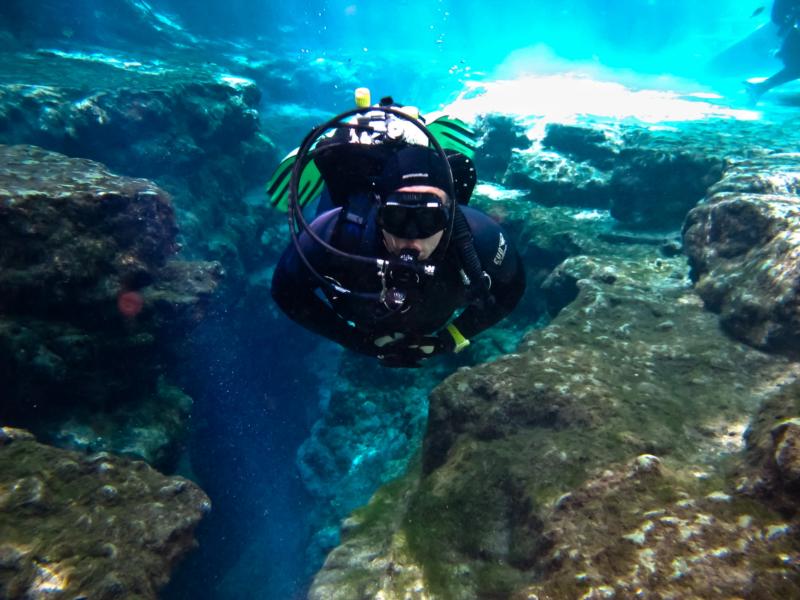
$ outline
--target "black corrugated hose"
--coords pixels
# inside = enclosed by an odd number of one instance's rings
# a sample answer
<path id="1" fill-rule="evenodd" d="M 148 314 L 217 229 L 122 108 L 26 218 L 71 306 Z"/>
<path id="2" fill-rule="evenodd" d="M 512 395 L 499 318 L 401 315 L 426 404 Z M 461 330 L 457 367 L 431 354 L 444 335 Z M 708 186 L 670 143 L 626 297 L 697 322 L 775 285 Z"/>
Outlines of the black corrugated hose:
<path id="1" fill-rule="evenodd" d="M 483 270 L 474 245 L 471 231 L 462 210 L 459 205 L 455 202 L 455 210 L 453 232 L 453 239 L 457 248 L 464 272 L 470 281 L 468 289 L 472 301 L 487 305 L 494 304 L 494 298 L 489 292 L 491 281 L 489 277 Z"/>

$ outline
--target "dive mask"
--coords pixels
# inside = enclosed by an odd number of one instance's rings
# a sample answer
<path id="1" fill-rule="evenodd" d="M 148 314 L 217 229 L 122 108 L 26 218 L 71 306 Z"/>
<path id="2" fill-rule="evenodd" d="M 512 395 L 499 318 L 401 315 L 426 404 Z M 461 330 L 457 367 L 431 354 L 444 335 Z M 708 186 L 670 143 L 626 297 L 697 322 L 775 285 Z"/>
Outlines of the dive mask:
<path id="1" fill-rule="evenodd" d="M 380 227 L 395 237 L 406 239 L 422 239 L 430 237 L 436 233 L 445 229 L 449 222 L 449 212 L 441 203 L 439 196 L 431 193 L 405 192 L 396 192 L 389 195 L 379 210 L 378 215 L 378 223 Z"/>

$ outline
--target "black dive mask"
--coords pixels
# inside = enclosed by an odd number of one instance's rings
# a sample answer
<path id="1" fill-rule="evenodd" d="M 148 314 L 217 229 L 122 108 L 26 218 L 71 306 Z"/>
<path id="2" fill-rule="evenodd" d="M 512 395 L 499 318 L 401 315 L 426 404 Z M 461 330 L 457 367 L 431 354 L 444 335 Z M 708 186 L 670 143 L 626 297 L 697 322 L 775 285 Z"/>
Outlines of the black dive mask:
<path id="1" fill-rule="evenodd" d="M 389 195 L 379 210 L 378 217 L 378 225 L 393 236 L 403 239 L 425 239 L 446 228 L 449 222 L 449 212 L 441 203 L 439 196 L 431 193 L 405 192 L 396 192 Z"/>

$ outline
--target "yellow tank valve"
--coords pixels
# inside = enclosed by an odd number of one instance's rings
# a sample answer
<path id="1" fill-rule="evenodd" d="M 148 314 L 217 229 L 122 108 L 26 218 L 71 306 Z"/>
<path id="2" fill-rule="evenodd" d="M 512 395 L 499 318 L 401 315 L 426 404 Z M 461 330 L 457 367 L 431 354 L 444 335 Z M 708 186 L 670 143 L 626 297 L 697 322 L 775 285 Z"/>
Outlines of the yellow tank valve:
<path id="1" fill-rule="evenodd" d="M 360 87 L 355 90 L 355 103 L 358 108 L 366 108 L 370 106 L 370 102 L 371 98 L 369 89 L 365 87 Z"/>

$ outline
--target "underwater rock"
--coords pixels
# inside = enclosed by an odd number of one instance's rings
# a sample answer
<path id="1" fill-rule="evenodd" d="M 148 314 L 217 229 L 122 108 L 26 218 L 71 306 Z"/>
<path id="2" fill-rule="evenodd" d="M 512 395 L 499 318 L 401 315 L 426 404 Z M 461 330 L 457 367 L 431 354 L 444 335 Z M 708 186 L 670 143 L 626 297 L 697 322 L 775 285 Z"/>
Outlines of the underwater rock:
<path id="1" fill-rule="evenodd" d="M 413 372 L 376 366 L 373 359 L 345 353 L 340 361 L 331 361 L 332 350 L 324 346 L 317 352 L 325 358 L 310 358 L 308 362 L 319 365 L 330 364 L 329 370 L 315 373 L 331 390 L 320 406 L 322 414 L 313 426 L 310 435 L 297 452 L 296 462 L 303 484 L 318 506 L 311 520 L 315 532 L 307 552 L 307 562 L 315 570 L 321 566 L 327 553 L 339 543 L 338 525 L 353 509 L 366 503 L 377 488 L 403 474 L 418 451 L 425 428 L 430 390 L 461 364 L 486 361 L 513 350 L 522 335 L 520 320 L 512 318 L 474 338 L 468 349 L 456 356 L 445 357 Z"/>
<path id="2" fill-rule="evenodd" d="M 0 378 L 4 391 L 3 414 L 5 421 L 25 425 L 47 440 L 58 440 L 71 446 L 129 452 L 163 465 L 167 461 L 192 401 L 163 380 L 166 365 L 177 350 L 180 338 L 203 318 L 203 311 L 222 276 L 217 263 L 177 261 L 176 222 L 169 196 L 147 180 L 119 177 L 96 162 L 70 158 L 32 146 L 0 146 L 0 299 Z M 128 431 L 118 431 L 127 422 Z"/>
<path id="3" fill-rule="evenodd" d="M 196 485 L 180 477 L 165 477 L 144 463 L 102 454 L 90 455 L 57 449 L 38 443 L 25 431 L 2 427 L 0 431 L 0 598 L 157 598 L 158 589 L 166 584 L 176 563 L 196 545 L 192 533 L 200 520 L 210 509 L 210 501 Z"/>
<path id="4" fill-rule="evenodd" d="M 135 177 L 147 177 L 171 194 L 180 229 L 179 238 L 185 256 L 220 261 L 228 274 L 225 289 L 239 295 L 246 286 L 246 269 L 265 263 L 264 253 L 272 250 L 260 242 L 269 209 L 260 193 L 257 202 L 242 201 L 249 190 L 263 183 L 278 160 L 273 143 L 260 132 L 259 111 L 261 92 L 252 81 L 231 75 L 226 69 L 202 61 L 201 57 L 172 52 L 173 62 L 151 62 L 118 58 L 113 55 L 43 50 L 33 53 L 16 53 L 3 58 L 11 67 L 0 77 L 0 144 L 31 144 L 68 155 L 100 161 L 119 174 Z"/>
<path id="5" fill-rule="evenodd" d="M 583 127 L 555 123 L 547 125 L 542 143 L 543 147 L 569 157 L 574 160 L 587 162 L 600 169 L 607 170 L 613 167 L 613 162 L 617 157 L 618 152 L 612 140 L 604 131 L 587 127 Z"/>
<path id="6" fill-rule="evenodd" d="M 545 150 L 535 152 L 520 152 L 513 155 L 505 176 L 501 181 L 505 185 L 528 192 L 529 198 L 539 204 L 546 206 L 563 206 L 607 209 L 611 200 L 608 190 L 608 184 L 611 174 L 587 162 L 575 161 L 556 152 Z"/>
<path id="7" fill-rule="evenodd" d="M 769 598 L 794 596 L 800 587 L 800 575 L 796 569 L 799 547 L 794 527 L 777 513 L 768 511 L 759 503 L 732 496 L 715 488 L 719 481 L 699 478 L 688 468 L 677 469 L 665 468 L 643 472 L 634 463 L 606 470 L 561 499 L 554 507 L 543 534 L 548 549 L 544 559 L 543 581 L 528 587 L 513 596 L 514 600 L 532 598 L 582 598 L 637 597 L 645 591 L 654 597 L 671 598 L 724 597 Z"/>
<path id="8" fill-rule="evenodd" d="M 649 555 L 687 560 L 686 578 L 673 584 L 687 596 L 704 589 L 703 574 L 723 562 L 728 544 L 732 555 L 742 556 L 737 544 L 749 536 L 787 523 L 755 499 L 737 499 L 731 512 L 724 498 L 732 493 L 716 473 L 720 460 L 741 449 L 745 421 L 763 398 L 776 393 L 773 383 L 797 379 L 800 368 L 785 359 L 764 354 L 726 338 L 690 287 L 683 259 L 662 257 L 653 245 L 641 245 L 637 255 L 574 256 L 564 266 L 578 292 L 547 328 L 530 331 L 516 352 L 479 367 L 461 369 L 433 390 L 420 464 L 400 480 L 386 486 L 344 523 L 343 543 L 332 551 L 310 590 L 310 598 L 437 598 L 528 598 L 528 591 L 547 590 L 541 597 L 580 597 L 582 593 L 619 581 L 620 592 L 658 576 L 661 568 L 674 569 L 671 561 L 650 573 Z M 574 573 L 554 559 L 554 548 L 570 537 L 559 530 L 558 506 L 581 506 L 582 486 L 592 491 L 597 474 L 638 457 L 634 469 L 624 468 L 627 477 L 607 486 L 609 519 L 603 523 L 602 509 L 585 511 L 583 528 L 605 527 L 618 536 L 589 538 L 574 556 L 589 557 Z M 644 514 L 687 498 L 698 500 L 697 509 L 677 510 L 668 515 L 694 525 L 704 514 L 718 519 L 705 537 L 690 542 L 667 534 L 676 528 L 665 522 L 650 546 L 638 546 L 639 535 L 625 539 L 655 517 Z M 725 571 L 729 575 L 797 589 L 797 582 L 778 575 L 760 578 L 762 564 L 791 569 L 782 557 L 795 555 L 790 535 L 779 542 L 760 540 L 752 545 L 759 559 Z M 671 465 L 688 465 L 680 477 L 688 497 L 678 497 Z M 728 529 L 752 512 L 752 531 L 732 532 Z M 616 520 L 617 492 L 633 513 Z M 668 481 L 647 492 L 636 481 Z M 569 581 L 566 594 L 559 595 L 559 572 Z M 610 547 L 611 556 L 595 559 L 603 548 Z M 591 567 L 584 580 L 574 578 Z"/>
<path id="9" fill-rule="evenodd" d="M 339 542 L 338 535 L 331 535 L 329 530 L 354 509 L 366 503 L 375 489 L 405 473 L 412 455 L 409 450 L 420 446 L 425 424 L 428 391 L 436 384 L 438 371 L 411 379 L 403 371 L 381 368 L 375 369 L 374 360 L 356 356 L 349 356 L 340 365 L 322 416 L 314 425 L 309 437 L 297 451 L 297 465 L 304 485 L 320 507 L 314 523 L 318 533 L 309 551 L 310 561 L 319 566 L 326 553 Z"/>
<path id="10" fill-rule="evenodd" d="M 147 180 L 126 178 L 114 174 L 98 163 L 80 159 L 73 159 L 32 146 L 0 146 L 0 234 L 4 241 L 4 251 L 0 256 L 0 290 L 3 313 L 32 317 L 47 316 L 92 330 L 112 325 L 119 328 L 130 322 L 181 331 L 198 320 L 203 303 L 214 291 L 221 276 L 217 263 L 175 261 L 174 256 L 178 249 L 176 240 L 177 228 L 169 196 Z"/>
<path id="11" fill-rule="evenodd" d="M 531 146 L 531 141 L 526 137 L 524 128 L 509 117 L 500 115 L 489 115 L 475 125 L 480 137 L 475 157 L 475 166 L 482 180 L 490 180 L 501 181 L 506 171 L 514 150 L 525 150 Z"/>
<path id="12" fill-rule="evenodd" d="M 688 211 L 702 199 L 708 187 L 718 181 L 729 159 L 758 154 L 759 150 L 754 138 L 770 145 L 763 132 L 755 136 L 751 124 L 734 121 L 712 124 L 684 123 L 677 127 L 652 130 L 638 125 L 585 120 L 580 125 L 548 124 L 528 132 L 538 143 L 525 151 L 514 151 L 509 165 L 499 182 L 507 186 L 527 191 L 531 200 L 543 205 L 610 209 L 612 217 L 629 229 L 673 230 L 680 228 Z"/>
<path id="13" fill-rule="evenodd" d="M 722 180 L 709 189 L 706 199 L 687 216 L 683 232 L 685 250 L 689 258 L 697 291 L 710 309 L 720 313 L 721 324 L 734 337 L 761 349 L 794 353 L 800 348 L 800 290 L 797 285 L 800 274 L 800 203 L 798 199 L 800 180 L 797 170 L 800 154 L 772 154 L 741 162 L 727 169 Z"/>
<path id="14" fill-rule="evenodd" d="M 797 515 L 800 504 L 800 385 L 794 383 L 783 387 L 766 399 L 745 433 L 747 446 L 746 461 L 741 467 L 737 484 L 737 491 L 763 500 L 784 514 Z"/>
<path id="15" fill-rule="evenodd" d="M 611 198 L 611 215 L 630 228 L 641 229 L 675 229 L 680 226 L 689 210 L 702 199 L 708 187 L 720 179 L 724 165 L 723 158 L 702 151 L 665 149 L 656 148 L 623 148 L 615 161 L 616 166 L 609 182 L 609 194 Z"/>

